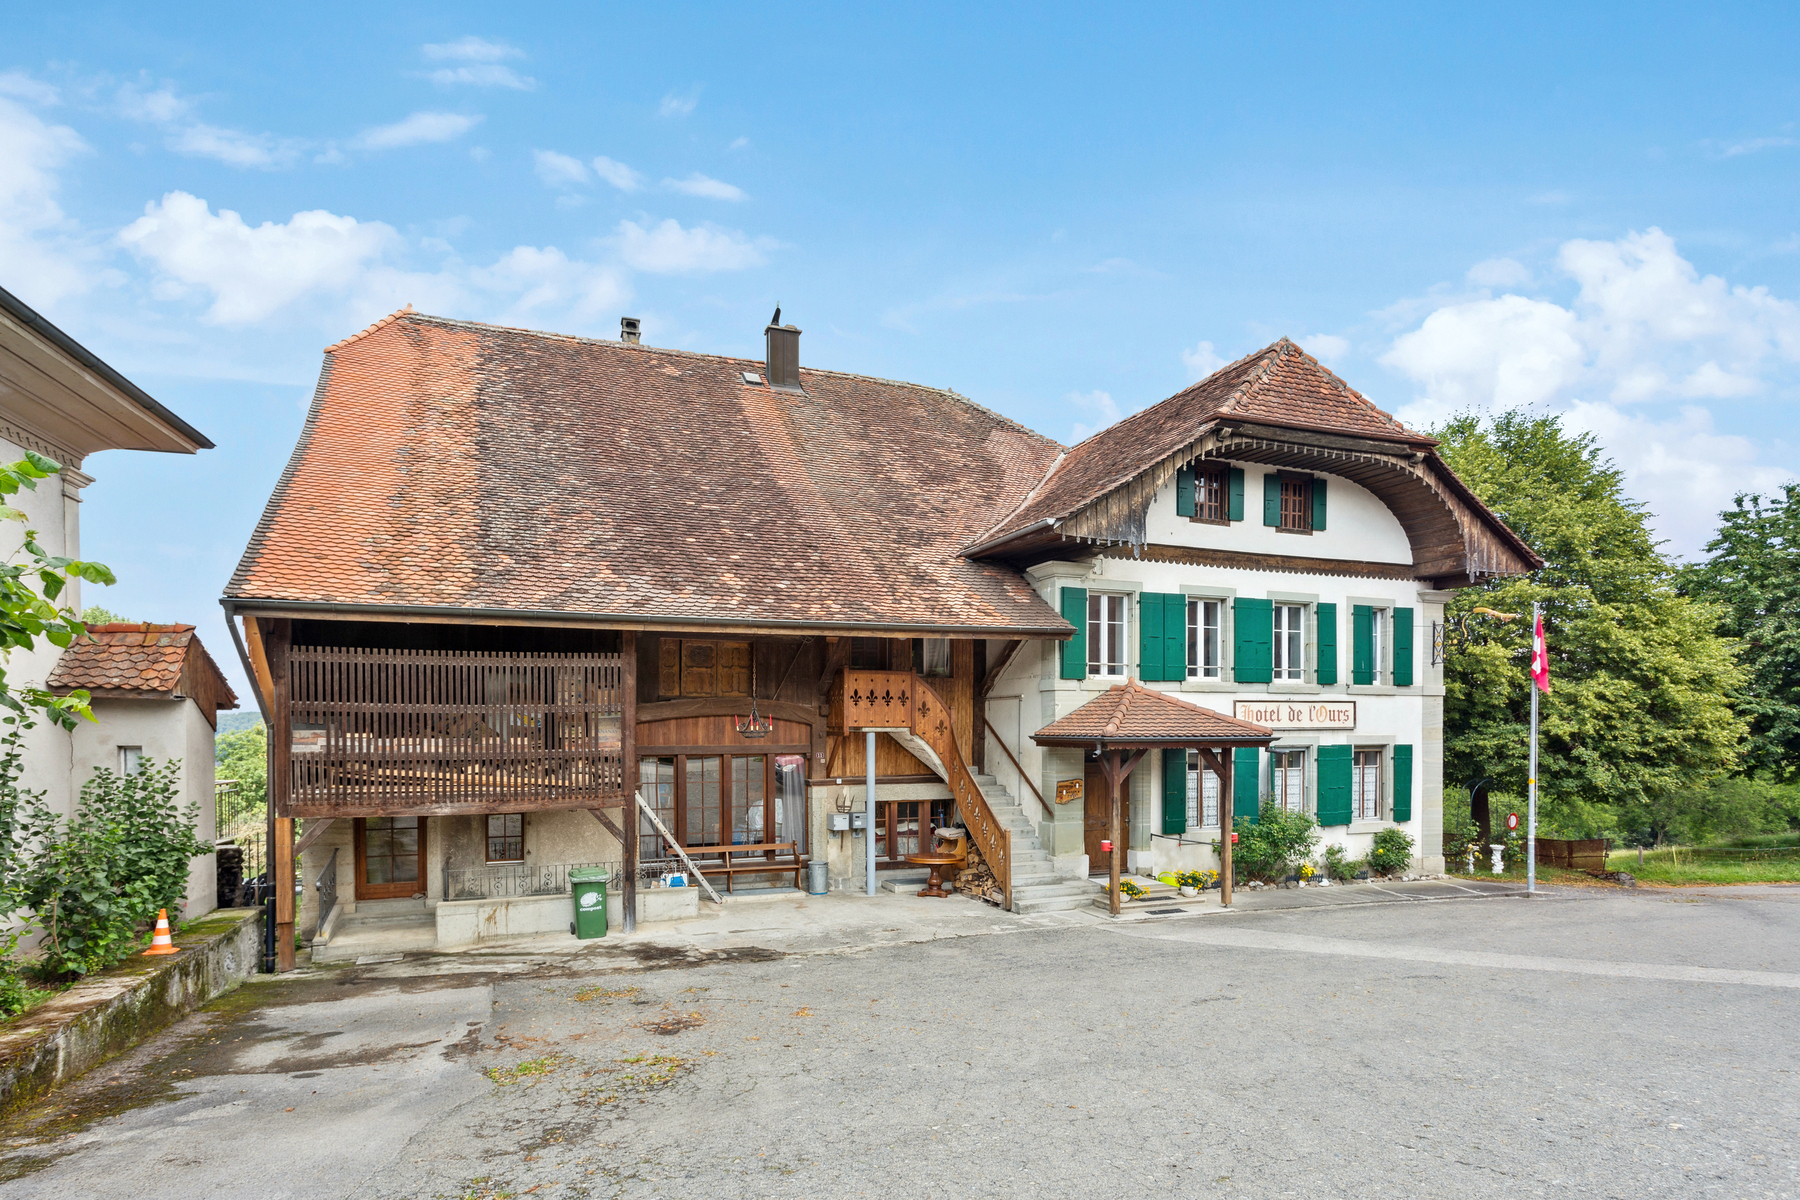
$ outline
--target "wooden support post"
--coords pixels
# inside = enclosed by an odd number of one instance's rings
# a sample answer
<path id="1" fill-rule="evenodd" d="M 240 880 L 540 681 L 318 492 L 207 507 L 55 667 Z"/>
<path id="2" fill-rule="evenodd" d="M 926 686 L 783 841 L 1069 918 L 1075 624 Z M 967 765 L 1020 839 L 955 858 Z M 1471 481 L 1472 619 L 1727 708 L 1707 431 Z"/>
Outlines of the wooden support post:
<path id="1" fill-rule="evenodd" d="M 1119 890 L 1124 855 L 1122 821 L 1121 791 L 1135 767 L 1148 751 L 1140 749 L 1127 756 L 1125 750 L 1106 750 L 1100 754 L 1099 761 L 1108 789 L 1109 811 L 1109 829 L 1111 838 L 1109 911 L 1115 916 L 1119 915 L 1121 903 Z"/>
<path id="2" fill-rule="evenodd" d="M 268 620 L 264 646 L 270 673 L 269 707 L 272 726 L 269 730 L 267 773 L 269 803 L 275 815 L 270 823 L 268 861 L 275 902 L 275 952 L 277 972 L 292 971 L 296 965 L 295 936 L 295 862 L 292 818 L 279 815 L 291 807 L 291 707 L 289 682 L 291 622 L 285 619 Z"/>
<path id="3" fill-rule="evenodd" d="M 638 769 L 636 742 L 638 638 L 625 632 L 621 637 L 622 699 L 621 782 L 625 799 L 625 815 L 622 844 L 624 875 L 621 888 L 622 926 L 624 934 L 633 934 L 636 930 L 638 872 L 639 868 L 641 818 L 635 801 L 638 784 Z"/>
<path id="4" fill-rule="evenodd" d="M 1235 799 L 1233 777 L 1234 753 L 1227 747 L 1219 757 L 1222 766 L 1220 792 L 1221 863 L 1220 876 L 1221 907 L 1229 907 L 1232 901 L 1233 858 L 1232 854 L 1233 814 Z"/>

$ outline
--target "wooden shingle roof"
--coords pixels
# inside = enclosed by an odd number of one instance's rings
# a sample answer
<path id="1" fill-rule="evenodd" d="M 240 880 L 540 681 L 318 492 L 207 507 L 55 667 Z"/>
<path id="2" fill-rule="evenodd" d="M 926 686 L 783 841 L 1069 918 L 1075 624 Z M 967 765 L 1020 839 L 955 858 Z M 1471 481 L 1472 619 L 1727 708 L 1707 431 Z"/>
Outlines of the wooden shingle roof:
<path id="1" fill-rule="evenodd" d="M 1110 747 L 1133 746 L 1194 746 L 1265 745 L 1274 737 L 1270 729 L 1221 714 L 1129 680 L 1104 692 L 1031 735 L 1039 745 L 1087 746 L 1103 743 Z"/>

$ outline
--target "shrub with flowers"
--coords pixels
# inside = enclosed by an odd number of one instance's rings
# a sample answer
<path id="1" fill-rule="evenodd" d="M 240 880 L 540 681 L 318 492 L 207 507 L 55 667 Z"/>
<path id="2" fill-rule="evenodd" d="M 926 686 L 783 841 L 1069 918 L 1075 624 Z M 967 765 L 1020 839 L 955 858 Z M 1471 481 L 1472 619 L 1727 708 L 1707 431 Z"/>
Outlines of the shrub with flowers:
<path id="1" fill-rule="evenodd" d="M 1183 871 L 1177 875 L 1177 886 L 1204 890 L 1217 881 L 1218 873 L 1212 870 Z"/>
<path id="2" fill-rule="evenodd" d="M 1145 895 L 1145 890 L 1130 879 L 1122 879 L 1119 886 L 1120 892 L 1125 899 L 1135 900 Z"/>

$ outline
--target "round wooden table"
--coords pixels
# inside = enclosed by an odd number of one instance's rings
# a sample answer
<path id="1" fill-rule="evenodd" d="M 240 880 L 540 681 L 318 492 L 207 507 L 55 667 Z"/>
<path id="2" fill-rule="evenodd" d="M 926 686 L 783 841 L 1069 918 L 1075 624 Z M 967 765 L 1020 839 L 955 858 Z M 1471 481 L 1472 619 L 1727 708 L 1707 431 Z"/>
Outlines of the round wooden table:
<path id="1" fill-rule="evenodd" d="M 942 853 L 916 853 L 905 855 L 905 861 L 930 867 L 930 873 L 926 888 L 916 894 L 921 897 L 945 897 L 953 894 L 943 890 L 941 867 L 959 864 L 965 861 L 962 855 Z"/>

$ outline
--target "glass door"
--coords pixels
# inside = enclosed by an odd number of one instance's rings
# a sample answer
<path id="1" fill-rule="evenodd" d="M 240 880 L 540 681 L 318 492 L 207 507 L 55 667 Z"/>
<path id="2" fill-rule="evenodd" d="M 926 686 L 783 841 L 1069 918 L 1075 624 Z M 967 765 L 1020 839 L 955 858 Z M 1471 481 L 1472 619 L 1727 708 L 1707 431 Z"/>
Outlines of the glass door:
<path id="1" fill-rule="evenodd" d="M 417 816 L 359 818 L 356 823 L 355 847 L 357 863 L 356 896 L 358 900 L 409 898 L 423 895 L 425 888 L 424 870 L 425 818 Z"/>

